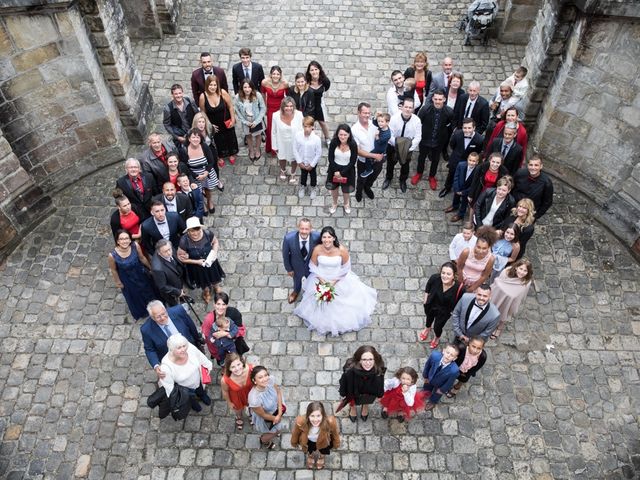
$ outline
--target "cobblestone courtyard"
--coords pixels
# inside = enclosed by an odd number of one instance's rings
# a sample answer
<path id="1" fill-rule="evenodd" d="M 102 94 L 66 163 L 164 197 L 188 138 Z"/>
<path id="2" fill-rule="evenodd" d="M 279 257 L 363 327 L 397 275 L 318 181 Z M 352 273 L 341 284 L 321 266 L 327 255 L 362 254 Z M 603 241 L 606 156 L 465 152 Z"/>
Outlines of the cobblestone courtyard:
<path id="1" fill-rule="evenodd" d="M 527 253 L 533 259 L 535 284 L 518 319 L 508 325 L 499 342 L 490 341 L 487 365 L 456 398 L 406 424 L 380 419 L 378 406 L 367 423 L 353 424 L 341 416 L 343 446 L 329 457 L 326 470 L 315 473 L 315 478 L 341 480 L 376 479 L 637 479 L 640 471 L 640 376 L 640 268 L 627 251 L 589 216 L 590 204 L 556 179 L 554 205 L 537 227 Z M 303 454 L 289 448 L 289 435 L 282 438 L 282 448 L 266 452 L 250 429 L 235 434 L 232 416 L 221 399 L 183 422 L 160 420 L 144 403 L 154 388 L 155 375 L 143 355 L 138 325 L 133 324 L 107 270 L 106 254 L 113 246 L 107 218 L 112 208 L 109 193 L 122 168 L 119 164 L 75 183 L 56 198 L 57 212 L 30 234 L 0 269 L 0 478 L 183 479 L 307 479 L 314 475 L 303 467 Z M 310 398 L 334 405 L 342 363 L 363 342 L 377 346 L 391 371 L 404 364 L 422 368 L 429 349 L 416 341 L 416 331 L 423 325 L 422 290 L 427 279 L 447 257 L 447 245 L 459 227 L 445 222 L 444 203 L 423 182 L 402 195 L 395 183 L 383 193 L 377 180 L 375 201 L 366 199 L 346 217 L 341 211 L 329 217 L 327 195 L 299 200 L 294 187 L 276 182 L 276 161 L 262 159 L 253 165 L 242 155 L 236 165 L 222 170 L 227 183 L 213 226 L 221 241 L 221 263 L 227 274 L 226 288 L 248 324 L 249 360 L 269 367 L 286 393 L 289 419 Z M 416 50 L 427 49 L 434 70 L 447 52 L 467 77 L 481 80 L 484 95 L 518 65 L 524 49 L 514 46 L 462 47 L 462 36 L 453 28 L 466 4 L 441 0 L 426 2 L 339 1 L 258 4 L 242 0 L 222 10 L 222 1 L 184 2 L 180 35 L 134 45 L 139 65 L 156 101 L 156 122 L 174 81 L 186 86 L 201 50 L 209 50 L 229 74 L 240 46 L 252 46 L 255 59 L 267 67 L 278 62 L 289 80 L 313 58 L 321 62 L 333 84 L 326 98 L 333 128 L 341 121 L 354 122 L 356 104 L 364 99 L 381 109 L 391 70 L 405 67 Z M 281 237 L 303 215 L 311 218 L 316 228 L 332 224 L 351 252 L 355 273 L 378 290 L 378 303 L 371 327 L 333 339 L 309 333 L 286 300 L 289 281 L 281 264 Z M 209 388 L 214 398 L 221 396 L 217 385 Z"/>

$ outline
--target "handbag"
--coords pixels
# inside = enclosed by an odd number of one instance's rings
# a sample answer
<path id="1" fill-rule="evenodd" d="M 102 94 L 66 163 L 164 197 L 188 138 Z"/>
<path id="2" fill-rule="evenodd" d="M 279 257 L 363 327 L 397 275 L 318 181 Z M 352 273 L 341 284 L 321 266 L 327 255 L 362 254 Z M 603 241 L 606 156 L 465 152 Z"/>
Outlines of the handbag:
<path id="1" fill-rule="evenodd" d="M 269 429 L 270 431 L 272 427 L 273 429 L 273 421 L 265 421 L 265 422 Z M 286 412 L 286 406 L 284 403 L 282 406 L 282 414 L 283 416 Z M 278 410 L 276 409 L 275 411 L 271 413 L 271 415 L 276 416 L 278 415 Z"/>
<path id="2" fill-rule="evenodd" d="M 201 382 L 203 385 L 207 385 L 211 383 L 212 380 L 210 374 L 209 370 L 203 365 L 200 366 L 201 374 Z"/>
<path id="3" fill-rule="evenodd" d="M 345 177 L 336 178 L 334 173 L 334 175 L 332 179 L 332 183 L 343 184 L 347 183 L 347 178 Z"/>

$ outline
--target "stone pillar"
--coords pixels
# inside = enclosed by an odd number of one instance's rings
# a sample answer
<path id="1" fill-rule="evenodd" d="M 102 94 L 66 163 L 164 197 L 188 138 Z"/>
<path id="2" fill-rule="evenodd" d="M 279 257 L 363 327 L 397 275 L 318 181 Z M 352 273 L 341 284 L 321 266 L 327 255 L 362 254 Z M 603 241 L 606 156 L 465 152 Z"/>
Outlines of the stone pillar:
<path id="1" fill-rule="evenodd" d="M 541 0 L 506 0 L 504 6 L 504 11 L 498 33 L 499 42 L 526 45 L 529 40 L 530 33 L 534 26 L 537 14 L 542 2 Z"/>
<path id="2" fill-rule="evenodd" d="M 96 51 L 106 79 L 118 109 L 120 119 L 130 143 L 144 143 L 147 131 L 149 118 L 152 112 L 153 102 L 147 85 L 142 82 L 140 73 L 137 68 L 128 34 L 123 10 L 117 0 L 80 0 L 79 6 L 85 21 L 90 31 L 91 43 Z"/>
<path id="3" fill-rule="evenodd" d="M 180 9 L 182 5 L 182 0 L 155 0 L 156 4 L 156 11 L 158 14 L 158 18 L 162 32 L 171 35 L 178 33 L 178 18 L 180 15 Z"/>
<path id="4" fill-rule="evenodd" d="M 156 8 L 156 0 L 122 0 L 120 4 L 122 8 L 129 36 L 134 39 L 155 38 L 161 38 L 163 32 L 159 20 Z"/>

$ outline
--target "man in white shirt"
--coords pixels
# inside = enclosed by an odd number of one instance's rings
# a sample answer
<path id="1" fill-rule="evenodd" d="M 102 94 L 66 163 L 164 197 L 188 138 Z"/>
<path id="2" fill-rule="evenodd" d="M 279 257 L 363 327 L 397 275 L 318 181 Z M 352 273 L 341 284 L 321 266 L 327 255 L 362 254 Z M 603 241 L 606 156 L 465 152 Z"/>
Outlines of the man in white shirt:
<path id="1" fill-rule="evenodd" d="M 409 98 L 405 98 L 400 111 L 392 116 L 389 126 L 391 130 L 392 135 L 387 152 L 387 162 L 386 175 L 382 187 L 383 191 L 388 188 L 393 177 L 394 168 L 399 159 L 396 153 L 396 143 L 398 138 L 406 138 L 411 139 L 411 145 L 404 163 L 401 162 L 399 182 L 401 191 L 405 193 L 407 188 L 406 183 L 409 173 L 410 162 L 414 152 L 417 151 L 422 137 L 422 125 L 420 120 L 413 112 L 415 107 L 413 100 Z"/>
<path id="2" fill-rule="evenodd" d="M 391 75 L 392 85 L 387 92 L 386 98 L 388 110 L 388 113 L 392 116 L 400 111 L 401 105 L 405 98 L 410 95 L 410 92 L 405 89 L 405 78 L 403 74 L 400 70 L 394 70 Z M 415 87 L 413 90 L 414 108 L 420 108 L 421 103 Z"/>
<path id="3" fill-rule="evenodd" d="M 365 102 L 361 102 L 358 106 L 358 121 L 352 125 L 351 130 L 354 139 L 358 146 L 357 176 L 356 191 L 356 201 L 361 202 L 363 192 L 371 199 L 375 198 L 371 187 L 379 175 L 382 169 L 384 154 L 369 153 L 374 149 L 375 136 L 378 130 L 371 122 L 371 105 Z M 373 173 L 363 179 L 360 175 L 365 169 L 365 158 L 369 158 L 373 160 Z"/>

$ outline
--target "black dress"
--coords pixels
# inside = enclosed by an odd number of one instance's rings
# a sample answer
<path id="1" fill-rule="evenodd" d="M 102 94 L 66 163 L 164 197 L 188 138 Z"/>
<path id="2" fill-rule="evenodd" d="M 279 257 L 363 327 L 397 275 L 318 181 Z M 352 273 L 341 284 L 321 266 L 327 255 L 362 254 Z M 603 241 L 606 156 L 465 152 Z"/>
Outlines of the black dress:
<path id="1" fill-rule="evenodd" d="M 221 282 L 225 278 L 225 274 L 220 265 L 217 258 L 210 267 L 205 267 L 189 263 L 186 264 L 189 277 L 197 287 L 204 288 L 210 287 Z M 212 232 L 205 230 L 202 238 L 198 241 L 193 241 L 188 234 L 183 236 L 180 240 L 179 247 L 189 254 L 189 259 L 205 259 L 211 250 L 211 243 L 214 237 Z"/>
<path id="2" fill-rule="evenodd" d="M 533 223 L 527 227 L 521 228 L 519 238 L 520 250 L 518 254 L 517 259 L 524 257 L 526 246 L 528 242 L 531 238 L 533 234 L 535 228 Z M 517 217 L 513 215 L 508 215 L 505 219 L 497 228 L 503 231 L 510 225 L 514 222 Z"/>
<path id="3" fill-rule="evenodd" d="M 429 327 L 435 319 L 435 334 L 439 337 L 443 328 L 450 316 L 456 304 L 459 297 L 465 292 L 464 287 L 460 290 L 460 283 L 456 281 L 447 291 L 443 291 L 443 286 L 440 273 L 436 273 L 429 278 L 426 285 L 425 291 L 428 295 L 427 301 L 424 305 L 424 309 L 427 320 L 426 326 Z"/>
<path id="4" fill-rule="evenodd" d="M 294 99 L 296 105 L 296 109 L 303 113 L 303 117 L 310 116 L 315 119 L 315 96 L 313 92 L 309 89 L 301 94 L 296 92 L 294 87 L 289 87 L 287 95 Z"/>
<path id="5" fill-rule="evenodd" d="M 213 135 L 215 144 L 220 157 L 225 157 L 235 155 L 239 151 L 235 128 L 227 128 L 223 123 L 231 117 L 227 104 L 221 96 L 218 105 L 214 107 L 210 104 L 206 95 L 204 96 L 205 104 L 205 113 L 212 124 L 218 127 L 218 132 Z"/>
<path id="6" fill-rule="evenodd" d="M 341 396 L 358 405 L 367 405 L 373 403 L 376 398 L 381 398 L 384 394 L 384 368 L 382 373 L 377 374 L 374 369 L 367 371 L 355 366 L 349 367 L 349 361 L 344 367 L 344 372 L 339 382 L 339 392 Z"/>
<path id="7" fill-rule="evenodd" d="M 326 78 L 317 88 L 315 88 L 309 85 L 308 93 L 310 91 L 313 95 L 313 116 L 315 120 L 320 121 L 326 121 L 325 112 L 326 108 L 323 101 L 323 93 L 329 90 L 331 82 Z"/>

